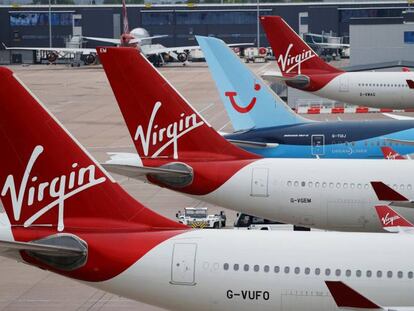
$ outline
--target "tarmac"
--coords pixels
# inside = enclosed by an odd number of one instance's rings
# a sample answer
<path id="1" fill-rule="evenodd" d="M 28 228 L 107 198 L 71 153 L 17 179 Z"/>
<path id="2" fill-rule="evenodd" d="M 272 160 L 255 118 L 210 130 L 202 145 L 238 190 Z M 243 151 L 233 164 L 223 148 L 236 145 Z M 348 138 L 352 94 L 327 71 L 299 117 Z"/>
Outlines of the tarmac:
<path id="1" fill-rule="evenodd" d="M 73 68 L 62 65 L 38 65 L 34 66 L 9 66 L 15 73 L 81 143 L 100 161 L 108 159 L 107 153 L 112 151 L 135 152 L 132 142 L 102 67 L 96 66 Z M 72 280 L 29 266 L 6 259 L 0 259 L 0 310 L 115 310 L 154 311 L 162 309 L 126 299 L 101 291 Z M 171 66 L 163 67 L 159 70 L 209 122 L 216 130 L 231 131 L 228 119 L 206 65 L 202 63 L 194 63 L 187 66 Z M 138 181 L 115 176 L 122 186 L 132 195 L 148 207 L 165 216 L 174 219 L 178 210 L 192 206 L 207 206 L 210 214 L 225 210 L 229 226 L 235 221 L 236 212 L 223 209 L 177 193 Z M 372 119 L 387 118 L 381 114 L 369 114 L 359 115 L 352 114 L 348 115 L 320 115 L 308 117 L 321 120 L 341 118 L 342 120 L 353 119 Z M 248 64 L 256 72 L 275 68 L 275 62 L 263 64 Z"/>

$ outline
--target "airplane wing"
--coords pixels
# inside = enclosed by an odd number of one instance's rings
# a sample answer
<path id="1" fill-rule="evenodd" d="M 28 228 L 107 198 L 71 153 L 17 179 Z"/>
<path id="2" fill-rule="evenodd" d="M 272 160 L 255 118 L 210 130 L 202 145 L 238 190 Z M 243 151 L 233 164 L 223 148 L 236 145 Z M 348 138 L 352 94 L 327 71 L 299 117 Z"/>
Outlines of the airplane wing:
<path id="1" fill-rule="evenodd" d="M 377 196 L 380 201 L 389 201 L 391 206 L 414 208 L 414 201 L 410 200 L 393 189 L 382 182 L 380 181 L 373 181 L 375 182 L 371 182 L 371 184 Z"/>
<path id="2" fill-rule="evenodd" d="M 112 44 L 116 45 L 120 45 L 121 44 L 121 40 L 119 39 L 111 38 L 93 37 L 89 37 L 83 36 L 82 38 L 89 40 L 98 41 Z"/>
<path id="3" fill-rule="evenodd" d="M 316 45 L 321 47 L 324 48 L 334 48 L 332 49 L 341 48 L 349 48 L 350 46 L 350 44 L 338 43 L 319 43 L 313 42 L 312 45 Z"/>
<path id="4" fill-rule="evenodd" d="M 390 207 L 386 205 L 379 205 L 375 206 L 376 212 L 384 230 L 394 233 L 414 233 L 414 225 L 407 220 L 396 212 Z"/>
<path id="5" fill-rule="evenodd" d="M 91 54 L 96 54 L 96 49 L 82 48 L 60 48 L 40 47 L 9 47 L 2 43 L 3 47 L 7 50 L 22 50 L 43 51 L 48 51 L 60 53 L 74 53 Z"/>
<path id="6" fill-rule="evenodd" d="M 196 50 L 200 50 L 200 46 L 196 45 L 194 46 L 190 46 L 170 47 L 166 47 L 150 49 L 147 51 L 145 51 L 145 55 L 150 55 L 166 53 L 174 52 L 177 53 L 183 53 L 187 51 Z M 229 47 L 251 46 L 254 44 L 252 43 L 239 43 L 235 44 L 228 44 Z"/>
<path id="7" fill-rule="evenodd" d="M 414 120 L 414 118 L 413 117 L 397 115 L 389 113 L 383 113 L 383 115 L 396 120 Z"/>
<path id="8" fill-rule="evenodd" d="M 400 306 L 396 307 L 390 306 L 382 306 L 374 302 L 363 295 L 354 289 L 344 283 L 340 281 L 325 281 L 325 285 L 326 284 L 336 304 L 340 309 L 361 310 L 374 310 L 397 311 L 414 311 L 414 306 Z"/>

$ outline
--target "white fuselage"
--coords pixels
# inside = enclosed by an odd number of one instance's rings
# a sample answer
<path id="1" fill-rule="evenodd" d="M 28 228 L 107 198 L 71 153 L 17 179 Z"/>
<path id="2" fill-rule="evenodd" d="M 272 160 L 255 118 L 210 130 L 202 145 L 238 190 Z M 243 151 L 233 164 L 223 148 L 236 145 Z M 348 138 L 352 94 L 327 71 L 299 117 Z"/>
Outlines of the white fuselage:
<path id="1" fill-rule="evenodd" d="M 118 276 L 102 283 L 93 283 L 89 285 L 126 297 L 172 310 L 184 311 L 189 310 L 215 310 L 228 311 L 232 310 L 313 311 L 338 310 L 324 282 L 328 280 L 342 281 L 373 301 L 383 306 L 414 306 L 414 284 L 412 259 L 414 255 L 414 236 L 407 234 L 390 234 L 305 232 L 220 230 L 199 230 L 186 232 L 164 242 L 153 249 L 137 262 Z"/>
<path id="2" fill-rule="evenodd" d="M 389 185 L 408 198 L 414 198 L 413 181 L 411 173 L 414 169 L 414 161 L 368 160 L 306 159 L 276 159 L 266 158 L 254 162 L 243 168 L 212 193 L 199 197 L 205 201 L 245 213 L 287 223 L 328 230 L 382 232 L 383 230 L 375 210 L 375 205 L 387 203 L 378 200 L 370 182 L 379 181 Z M 413 223 L 414 221 L 414 210 L 400 207 L 394 209 Z"/>
<path id="3" fill-rule="evenodd" d="M 401 109 L 414 108 L 414 89 L 409 88 L 406 80 L 414 80 L 414 72 L 347 72 L 337 76 L 318 91 L 312 92 L 316 95 L 338 101 L 354 105 L 381 108 Z"/>

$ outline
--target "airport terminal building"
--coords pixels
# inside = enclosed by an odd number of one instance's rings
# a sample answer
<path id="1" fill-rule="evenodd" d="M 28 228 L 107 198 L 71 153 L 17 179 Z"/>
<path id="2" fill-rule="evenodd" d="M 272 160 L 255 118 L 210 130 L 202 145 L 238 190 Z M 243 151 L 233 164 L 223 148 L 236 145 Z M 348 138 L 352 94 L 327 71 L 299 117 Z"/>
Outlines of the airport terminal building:
<path id="1" fill-rule="evenodd" d="M 148 30 L 151 35 L 167 34 L 169 36 L 155 41 L 168 47 L 173 46 L 186 46 L 195 44 L 194 35 L 216 36 L 230 43 L 250 42 L 257 43 L 257 4 L 196 4 L 192 5 L 178 4 L 166 5 L 158 4 L 146 5 L 128 5 L 128 12 L 130 28 L 142 27 Z M 260 4 L 260 15 L 280 15 L 299 33 L 310 32 L 314 33 L 331 32 L 339 36 L 348 37 L 351 18 L 378 18 L 399 17 L 408 7 L 407 2 L 372 2 L 333 2 Z M 121 6 L 117 5 L 54 5 L 51 7 L 52 41 L 53 47 L 64 47 L 73 35 L 77 35 L 118 38 L 122 30 Z M 0 41 L 9 46 L 26 47 L 30 46 L 49 47 L 49 19 L 48 6 L 32 6 L 28 5 L 18 6 L 2 5 L 0 9 Z M 267 46 L 265 34 L 261 29 L 260 34 L 260 46 Z M 95 47 L 97 42 L 87 42 L 84 47 Z"/>

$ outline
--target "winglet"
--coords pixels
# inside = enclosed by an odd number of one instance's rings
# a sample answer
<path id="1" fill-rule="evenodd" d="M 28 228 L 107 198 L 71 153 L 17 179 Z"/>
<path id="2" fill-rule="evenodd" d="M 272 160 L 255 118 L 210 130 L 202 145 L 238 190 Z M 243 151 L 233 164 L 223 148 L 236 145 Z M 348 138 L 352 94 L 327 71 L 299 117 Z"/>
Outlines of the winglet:
<path id="1" fill-rule="evenodd" d="M 382 182 L 380 181 L 372 181 L 371 184 L 379 200 L 384 201 L 409 201 L 408 199 Z"/>
<path id="2" fill-rule="evenodd" d="M 348 308 L 369 309 L 383 309 L 383 308 L 362 295 L 347 285 L 340 281 L 325 281 L 326 284 L 330 292 L 336 303 L 339 308 Z"/>
<path id="3" fill-rule="evenodd" d="M 406 80 L 406 81 L 410 89 L 414 89 L 414 81 L 409 79 Z"/>
<path id="4" fill-rule="evenodd" d="M 379 218 L 382 226 L 384 230 L 391 232 L 396 232 L 400 231 L 399 228 L 410 228 L 414 227 L 414 225 L 408 221 L 403 217 L 396 212 L 390 207 L 385 205 L 378 205 L 380 206 L 375 206 L 376 211 Z"/>
<path id="5" fill-rule="evenodd" d="M 381 150 L 383 154 L 385 159 L 394 160 L 405 160 L 406 158 L 398 153 L 393 149 L 392 148 L 387 146 L 383 146 L 382 148 L 381 146 Z"/>

